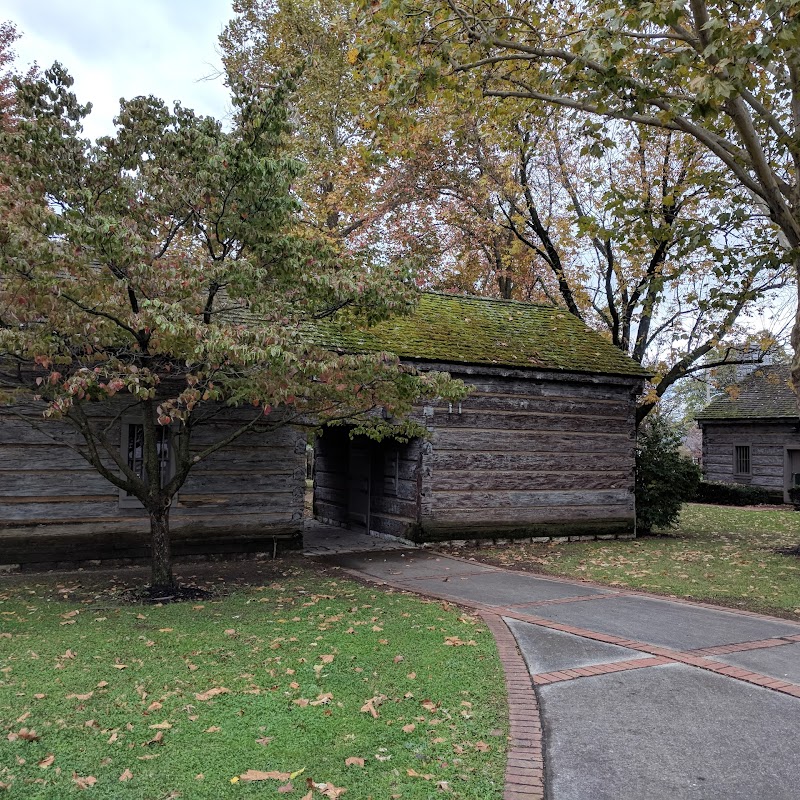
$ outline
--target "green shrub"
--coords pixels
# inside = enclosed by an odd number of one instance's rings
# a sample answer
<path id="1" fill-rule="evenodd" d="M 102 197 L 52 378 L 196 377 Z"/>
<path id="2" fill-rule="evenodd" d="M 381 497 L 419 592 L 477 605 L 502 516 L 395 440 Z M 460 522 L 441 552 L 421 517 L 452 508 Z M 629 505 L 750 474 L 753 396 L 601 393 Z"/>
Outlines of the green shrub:
<path id="1" fill-rule="evenodd" d="M 635 489 L 637 530 L 641 533 L 648 533 L 655 527 L 670 527 L 676 524 L 682 503 L 694 499 L 701 476 L 700 468 L 689 458 L 680 453 L 681 437 L 665 418 L 653 414 L 647 417 L 640 426 L 637 436 Z"/>
<path id="2" fill-rule="evenodd" d="M 696 498 L 698 502 L 722 505 L 739 506 L 778 503 L 783 503 L 783 492 L 770 491 L 762 487 L 747 485 L 705 481 L 701 481 L 698 487 Z"/>

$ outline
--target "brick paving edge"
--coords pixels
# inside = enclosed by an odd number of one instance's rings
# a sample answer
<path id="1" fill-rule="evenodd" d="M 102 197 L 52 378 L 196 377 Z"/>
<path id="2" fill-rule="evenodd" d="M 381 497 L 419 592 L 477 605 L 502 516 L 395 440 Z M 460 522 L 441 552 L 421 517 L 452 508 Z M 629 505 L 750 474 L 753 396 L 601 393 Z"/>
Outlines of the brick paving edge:
<path id="1" fill-rule="evenodd" d="M 494 637 L 505 675 L 509 709 L 510 740 L 505 775 L 504 800 L 544 800 L 544 788 L 543 734 L 539 707 L 530 673 L 518 648 L 515 638 L 502 618 L 493 612 L 481 610 L 480 615 Z"/>

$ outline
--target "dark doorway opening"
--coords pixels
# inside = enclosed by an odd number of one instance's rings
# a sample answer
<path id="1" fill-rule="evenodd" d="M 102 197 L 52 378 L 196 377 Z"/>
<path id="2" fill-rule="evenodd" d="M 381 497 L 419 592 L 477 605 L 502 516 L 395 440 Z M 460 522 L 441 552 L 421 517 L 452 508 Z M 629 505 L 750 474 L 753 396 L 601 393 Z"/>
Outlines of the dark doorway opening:
<path id="1" fill-rule="evenodd" d="M 328 428 L 316 439 L 314 459 L 314 516 L 319 520 L 370 533 L 406 537 L 419 518 L 419 497 L 418 480 L 421 457 L 421 447 L 418 439 L 405 443 L 393 441 L 376 442 L 364 436 L 351 437 L 348 428 Z"/>

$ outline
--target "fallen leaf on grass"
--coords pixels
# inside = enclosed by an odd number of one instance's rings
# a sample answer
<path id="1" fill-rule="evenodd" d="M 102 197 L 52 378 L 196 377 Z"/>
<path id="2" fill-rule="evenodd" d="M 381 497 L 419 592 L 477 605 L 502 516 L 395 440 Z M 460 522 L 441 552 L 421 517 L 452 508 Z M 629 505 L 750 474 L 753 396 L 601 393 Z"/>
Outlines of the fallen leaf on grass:
<path id="1" fill-rule="evenodd" d="M 54 754 L 49 754 L 38 762 L 38 766 L 41 768 L 47 768 L 53 764 L 55 759 Z"/>
<path id="2" fill-rule="evenodd" d="M 208 728 L 203 732 L 210 733 L 214 733 L 219 732 L 221 731 L 221 727 L 217 726 L 212 726 Z"/>
<path id="3" fill-rule="evenodd" d="M 34 698 L 38 700 L 43 699 L 45 699 L 47 695 L 43 693 L 36 693 L 38 694 L 34 694 Z"/>
<path id="4" fill-rule="evenodd" d="M 345 766 L 357 766 L 364 767 L 365 763 L 364 758 L 358 757 L 349 757 L 345 759 Z"/>
<path id="5" fill-rule="evenodd" d="M 164 735 L 162 731 L 158 731 L 154 737 L 154 738 L 145 743 L 145 746 L 155 744 L 162 744 Z"/>
<path id="6" fill-rule="evenodd" d="M 251 769 L 238 776 L 239 780 L 246 782 L 254 782 L 268 780 L 286 781 L 290 779 L 290 773 L 275 771 L 262 771 Z"/>
<path id="7" fill-rule="evenodd" d="M 477 646 L 477 642 L 473 640 L 465 641 L 461 639 L 457 636 L 450 636 L 445 639 L 444 644 L 448 646 Z"/>
<path id="8" fill-rule="evenodd" d="M 294 704 L 299 706 L 301 707 L 305 707 L 309 705 L 310 701 L 304 698 L 294 699 L 293 702 Z"/>
<path id="9" fill-rule="evenodd" d="M 30 711 L 26 711 L 26 712 L 21 715 L 21 716 L 17 718 L 16 722 L 21 723 L 27 720 L 30 715 Z"/>
<path id="10" fill-rule="evenodd" d="M 425 709 L 432 712 L 437 710 L 438 704 L 428 699 L 421 701 L 421 706 Z"/>
<path id="11" fill-rule="evenodd" d="M 326 654 L 319 656 L 320 660 L 325 664 L 329 664 L 333 662 L 335 657 L 333 654 Z"/>
<path id="12" fill-rule="evenodd" d="M 125 782 L 132 779 L 133 775 L 131 771 L 126 768 L 120 776 L 119 779 L 120 782 Z"/>
<path id="13" fill-rule="evenodd" d="M 403 732 L 408 733 L 410 733 L 414 731 L 416 726 L 412 723 L 411 723 L 402 727 Z"/>
<path id="14" fill-rule="evenodd" d="M 266 746 L 275 738 L 273 737 L 261 737 L 256 739 L 256 742 L 261 745 Z"/>
<path id="15" fill-rule="evenodd" d="M 149 726 L 150 729 L 159 730 L 164 730 L 171 729 L 172 725 L 167 721 L 163 721 L 163 722 L 155 724 Z"/>
<path id="16" fill-rule="evenodd" d="M 216 696 L 223 694 L 230 693 L 229 689 L 222 687 L 214 687 L 202 693 L 196 693 L 195 698 L 200 701 L 206 701 Z"/>
<path id="17" fill-rule="evenodd" d="M 81 789 L 87 789 L 93 786 L 97 783 L 96 777 L 90 775 L 85 777 L 78 776 L 76 772 L 73 772 L 72 777 L 74 783 Z"/>
<path id="18" fill-rule="evenodd" d="M 475 749 L 481 752 L 487 752 L 492 748 L 487 744 L 481 741 L 480 741 L 475 744 Z"/>
<path id="19" fill-rule="evenodd" d="M 333 697 L 333 693 L 320 693 L 315 700 L 310 702 L 310 706 L 316 706 L 329 704 Z"/>
<path id="20" fill-rule="evenodd" d="M 375 706 L 381 704 L 386 699 L 386 695 L 378 695 L 366 700 L 364 704 L 359 710 L 363 713 L 370 713 L 373 718 L 378 718 L 379 714 Z"/>
<path id="21" fill-rule="evenodd" d="M 338 787 L 330 783 L 318 783 L 314 782 L 309 779 L 308 783 L 310 788 L 312 787 L 317 789 L 322 795 L 332 800 L 336 800 L 347 791 L 346 788 Z"/>
<path id="22" fill-rule="evenodd" d="M 405 658 L 401 655 L 396 655 L 393 660 L 393 663 L 399 663 L 403 661 Z"/>
<path id="23" fill-rule="evenodd" d="M 8 741 L 14 742 L 20 739 L 31 742 L 36 741 L 40 738 L 38 734 L 36 734 L 35 730 L 22 727 L 18 733 L 10 732 L 7 737 Z"/>
<path id="24" fill-rule="evenodd" d="M 417 773 L 414 769 L 410 768 L 407 771 L 407 775 L 411 777 L 416 777 L 421 778 L 425 780 L 431 780 L 434 776 L 431 774 L 423 774 Z"/>
<path id="25" fill-rule="evenodd" d="M 277 793 L 286 794 L 291 793 L 295 790 L 291 782 L 289 782 L 277 788 Z"/>
<path id="26" fill-rule="evenodd" d="M 147 707 L 147 712 L 151 712 L 155 711 L 160 710 L 163 706 L 160 702 L 156 701 L 154 701 Z"/>

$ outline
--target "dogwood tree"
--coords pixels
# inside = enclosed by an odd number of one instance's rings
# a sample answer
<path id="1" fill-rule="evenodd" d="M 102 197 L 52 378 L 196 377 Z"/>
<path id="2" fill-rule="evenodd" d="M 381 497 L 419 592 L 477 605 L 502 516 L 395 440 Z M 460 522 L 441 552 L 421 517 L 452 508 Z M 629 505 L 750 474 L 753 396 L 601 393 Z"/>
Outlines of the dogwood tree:
<path id="1" fill-rule="evenodd" d="M 415 295 L 401 267 L 368 264 L 351 253 L 344 257 L 336 241 L 298 224 L 298 205 L 291 190 L 302 166 L 284 152 L 292 80 L 279 75 L 269 91 L 252 92 L 243 82 L 233 87 L 235 126 L 228 132 L 215 120 L 148 96 L 122 101 L 114 135 L 91 142 L 82 137 L 82 121 L 91 109 L 72 94 L 70 75 L 57 63 L 39 79 L 15 82 L 17 125 L 0 134 L 0 179 L 9 189 L 0 196 L 0 392 L 14 414 L 80 455 L 107 481 L 138 499 L 150 516 L 153 588 L 173 587 L 169 525 L 170 504 L 194 466 L 243 435 L 287 425 L 345 422 L 376 438 L 416 433 L 413 423 L 401 421 L 415 399 L 428 396 L 461 396 L 464 386 L 439 373 L 417 374 L 388 353 L 343 353 L 326 348 L 319 321 L 334 319 L 345 325 L 368 324 L 412 308 Z M 121 408 L 141 419 L 143 468 L 135 471 L 109 436 L 108 418 L 118 418 Z M 249 409 L 247 422 L 198 445 L 195 434 L 225 405 Z M 165 425 L 171 428 L 175 466 L 162 476 L 160 449 Z M 62 435 L 65 423 L 80 435 L 77 440 Z"/>

